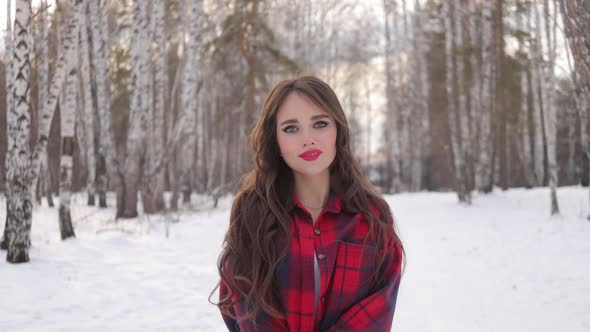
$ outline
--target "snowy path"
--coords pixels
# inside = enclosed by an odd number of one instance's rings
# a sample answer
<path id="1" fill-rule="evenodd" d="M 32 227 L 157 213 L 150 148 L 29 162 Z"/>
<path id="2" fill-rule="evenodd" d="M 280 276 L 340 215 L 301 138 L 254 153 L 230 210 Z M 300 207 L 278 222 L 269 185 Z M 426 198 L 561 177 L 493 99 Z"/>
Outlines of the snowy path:
<path id="1" fill-rule="evenodd" d="M 492 195 L 475 197 L 473 207 L 459 206 L 453 193 L 422 193 L 387 197 L 398 220 L 402 238 L 405 244 L 408 262 L 399 295 L 393 331 L 429 332 L 496 331 L 509 332 L 590 331 L 590 240 L 590 223 L 584 219 L 588 213 L 587 188 L 567 187 L 558 191 L 562 216 L 553 218 L 548 217 L 548 189 L 496 191 Z M 226 331 L 218 312 L 206 299 L 217 281 L 216 261 L 229 215 L 230 198 L 222 202 L 220 209 L 181 215 L 180 222 L 170 224 L 168 238 L 163 220 L 142 218 L 117 224 L 108 221 L 113 214 L 113 210 L 101 211 L 83 206 L 83 199 L 80 195 L 73 211 L 77 238 L 66 242 L 59 241 L 56 210 L 40 207 L 35 210 L 32 234 L 31 263 L 12 266 L 0 257 L 0 331 Z M 0 228 L 5 218 L 3 200 L 0 204 Z"/>

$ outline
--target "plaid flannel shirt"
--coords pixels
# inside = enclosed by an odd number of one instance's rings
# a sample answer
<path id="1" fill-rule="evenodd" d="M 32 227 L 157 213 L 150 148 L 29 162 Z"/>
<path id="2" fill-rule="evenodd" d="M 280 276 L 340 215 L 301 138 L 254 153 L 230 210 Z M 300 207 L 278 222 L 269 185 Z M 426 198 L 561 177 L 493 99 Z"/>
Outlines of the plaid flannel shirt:
<path id="1" fill-rule="evenodd" d="M 391 330 L 400 280 L 402 257 L 401 246 L 397 243 L 390 243 L 382 253 L 386 258 L 376 284 L 370 284 L 371 277 L 375 271 L 374 257 L 377 249 L 369 244 L 361 245 L 368 231 L 368 223 L 362 213 L 349 213 L 342 210 L 339 196 L 331 192 L 325 207 L 314 224 L 311 215 L 295 195 L 294 205 L 290 212 L 292 217 L 290 246 L 287 256 L 280 263 L 276 273 L 281 291 L 281 300 L 286 319 L 273 318 L 263 312 L 256 317 L 257 330 L 250 321 L 238 322 L 226 315 L 222 316 L 230 332 L 265 332 L 300 331 L 304 332 L 369 331 L 382 332 Z M 314 250 L 318 260 L 321 278 L 320 298 L 317 319 L 314 319 Z M 244 308 L 239 303 L 233 307 L 234 313 L 239 316 L 244 313 Z M 227 294 L 228 290 L 225 283 L 220 284 L 220 296 Z M 393 223 L 391 216 L 385 216 L 387 222 Z M 379 215 L 378 209 L 373 210 Z"/>

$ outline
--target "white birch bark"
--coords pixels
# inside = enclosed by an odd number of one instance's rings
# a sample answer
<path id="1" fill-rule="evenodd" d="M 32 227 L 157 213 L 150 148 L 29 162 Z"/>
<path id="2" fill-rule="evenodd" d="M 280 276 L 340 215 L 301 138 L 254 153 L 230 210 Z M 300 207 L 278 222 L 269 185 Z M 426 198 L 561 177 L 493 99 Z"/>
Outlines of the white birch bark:
<path id="1" fill-rule="evenodd" d="M 481 16 L 477 5 L 475 1 L 468 1 L 469 11 L 469 33 L 472 52 L 471 51 L 470 64 L 472 75 L 470 90 L 470 99 L 469 112 L 471 120 L 470 127 L 471 136 L 470 139 L 471 141 L 472 161 L 477 172 L 478 159 L 479 157 L 476 151 L 479 151 L 479 136 L 481 112 L 481 86 L 482 82 L 481 71 L 481 66 L 479 57 L 482 53 L 477 51 L 480 50 L 481 35 L 478 29 L 478 18 Z"/>
<path id="2" fill-rule="evenodd" d="M 168 84 L 169 86 L 167 59 L 166 42 L 166 2 L 160 1 L 152 4 L 152 13 L 151 17 L 154 28 L 154 55 L 155 61 L 154 90 L 154 104 L 153 121 L 149 138 L 150 142 L 148 150 L 149 155 L 150 169 L 156 169 L 158 162 L 158 157 L 164 155 L 164 116 L 166 113 L 166 106 L 168 103 Z M 144 212 L 149 213 L 155 213 L 163 210 L 164 206 L 163 196 L 165 176 L 163 167 L 152 175 L 146 173 L 146 192 L 143 197 L 144 208 Z"/>
<path id="3" fill-rule="evenodd" d="M 40 27 L 35 44 L 37 56 L 35 60 L 37 68 L 38 105 L 37 110 L 37 120 L 42 116 L 42 110 L 47 93 L 48 82 L 48 74 L 49 70 L 48 63 L 48 21 L 47 16 L 46 1 L 41 1 L 40 6 L 41 10 L 39 13 L 41 20 Z M 44 186 L 44 182 L 47 177 L 45 173 L 46 167 L 46 157 L 42 157 L 41 167 L 39 173 L 39 178 L 33 183 L 32 188 L 35 192 L 37 203 L 41 204 L 42 197 Z M 38 140 L 40 135 L 39 126 L 37 126 L 36 140 Z"/>
<path id="4" fill-rule="evenodd" d="M 13 78 L 12 67 L 12 29 L 11 25 L 12 23 L 12 16 L 11 18 L 12 10 L 11 5 L 12 1 L 6 1 L 7 10 L 7 14 L 6 28 L 4 38 L 5 53 L 6 65 L 5 76 L 6 92 L 7 90 L 6 96 L 7 110 L 12 109 L 12 94 L 9 92 L 12 91 Z"/>
<path id="5" fill-rule="evenodd" d="M 464 186 L 465 182 L 463 168 L 463 157 L 459 139 L 459 124 L 456 112 L 457 110 L 456 95 L 457 91 L 455 90 L 457 74 L 453 59 L 455 55 L 455 37 L 453 19 L 458 19 L 453 14 L 452 1 L 445 1 L 443 4 L 443 10 L 445 29 L 445 69 L 446 77 L 447 109 L 448 115 L 451 146 L 451 154 L 454 167 L 455 187 L 460 202 L 466 202 L 466 189 Z"/>
<path id="6" fill-rule="evenodd" d="M 544 161 L 545 163 L 544 150 L 544 140 L 542 118 L 543 92 L 542 72 L 541 68 L 542 56 L 542 38 L 540 26 L 540 21 L 537 6 L 533 1 L 531 13 L 535 18 L 535 24 L 529 16 L 529 28 L 534 37 L 531 42 L 531 77 L 533 105 L 533 115 L 534 145 L 534 167 L 537 185 L 543 185 L 545 176 Z"/>
<path id="7" fill-rule="evenodd" d="M 549 0 L 544 0 L 543 4 L 545 17 L 545 30 L 547 41 L 548 58 L 544 81 L 545 81 L 544 90 L 545 96 L 543 99 L 544 104 L 543 109 L 545 135 L 547 146 L 547 151 L 548 171 L 551 201 L 550 210 L 551 215 L 559 214 L 559 209 L 556 188 L 558 184 L 557 142 L 557 117 L 554 102 L 555 81 L 554 68 L 556 56 L 556 43 L 555 38 L 552 34 L 550 20 L 553 16 L 549 9 Z M 554 15 L 557 9 L 554 8 Z"/>
<path id="8" fill-rule="evenodd" d="M 532 155 L 529 126 L 529 105 L 528 101 L 529 95 L 529 86 L 527 68 L 530 68 L 530 63 L 525 58 L 526 51 L 524 42 L 521 37 L 519 41 L 519 52 L 522 56 L 520 77 L 521 97 L 521 102 L 519 115 L 520 133 L 521 138 L 517 144 L 521 161 L 523 166 L 523 170 L 525 181 L 527 187 L 532 187 L 535 182 L 533 170 Z M 525 31 L 524 21 L 525 13 L 518 13 L 516 17 L 517 29 L 521 31 Z"/>
<path id="9" fill-rule="evenodd" d="M 15 46 L 13 51 L 14 71 L 15 82 L 12 90 L 14 106 L 8 114 L 9 153 L 7 175 L 10 190 L 7 202 L 7 225 L 5 234 L 8 242 L 8 248 L 7 261 L 12 262 L 25 262 L 29 260 L 28 249 L 30 245 L 31 211 L 32 207 L 31 186 L 38 176 L 41 157 L 46 148 L 50 122 L 54 112 L 59 92 L 63 83 L 66 72 L 66 59 L 71 58 L 76 55 L 71 52 L 77 27 L 77 15 L 73 15 L 67 27 L 63 46 L 66 51 L 60 53 L 46 102 L 44 106 L 42 115 L 39 120 L 40 134 L 32 154 L 29 150 L 30 100 L 28 94 L 28 77 L 30 69 L 29 59 L 31 48 L 30 39 L 31 6 L 29 0 L 17 0 L 17 17 L 19 21 L 14 23 L 18 29 L 15 34 Z M 77 12 L 83 0 L 76 0 L 73 12 Z"/>
<path id="10" fill-rule="evenodd" d="M 399 138 L 398 122 L 399 112 L 397 105 L 397 98 L 396 94 L 399 93 L 396 89 L 396 72 L 395 68 L 397 59 L 395 51 L 394 39 L 397 23 L 395 19 L 396 4 L 394 0 L 383 0 L 385 23 L 385 43 L 386 47 L 385 52 L 386 90 L 387 105 L 386 122 L 384 128 L 387 145 L 389 150 L 391 165 L 391 181 L 388 185 L 388 189 L 390 193 L 397 193 L 401 191 L 401 183 L 400 156 L 401 150 Z"/>
<path id="11" fill-rule="evenodd" d="M 576 168 L 576 155 L 577 137 L 578 117 L 576 107 L 568 107 L 567 112 L 567 119 L 566 121 L 568 129 L 567 135 L 568 145 L 568 156 L 566 170 L 566 178 L 570 180 L 576 178 L 577 169 Z M 576 100 L 579 97 L 575 96 Z"/>
<path id="12" fill-rule="evenodd" d="M 104 0 L 100 1 L 89 1 L 90 16 L 90 21 L 92 33 L 92 48 L 96 80 L 96 100 L 99 116 L 99 140 L 97 158 L 96 178 L 97 190 L 99 201 L 99 206 L 103 208 L 107 207 L 106 194 L 108 187 L 109 180 L 115 172 L 115 164 L 113 136 L 111 132 L 110 101 L 110 86 L 109 82 L 110 72 L 108 63 L 109 63 L 110 50 L 108 42 L 108 8 Z"/>
<path id="13" fill-rule="evenodd" d="M 81 73 L 82 88 L 84 104 L 82 120 L 84 124 L 85 143 L 84 147 L 88 172 L 86 187 L 88 198 L 88 205 L 92 207 L 95 203 L 95 167 L 96 163 L 95 159 L 94 140 L 94 112 L 91 86 L 90 67 L 88 31 L 88 17 L 86 14 L 86 8 L 84 8 L 80 23 L 80 31 Z"/>
<path id="14" fill-rule="evenodd" d="M 30 0 L 15 0 L 14 42 L 11 57 L 12 88 L 8 93 L 12 94 L 11 106 L 7 113 L 7 130 L 8 146 L 6 159 L 7 193 L 7 222 L 5 234 L 7 242 L 7 261 L 11 263 L 29 262 L 30 233 L 32 216 L 32 207 L 31 182 L 29 177 L 30 157 L 29 145 L 30 141 L 30 87 L 29 83 L 30 67 L 30 53 L 32 53 L 32 46 L 30 42 L 31 26 L 31 5 Z"/>
<path id="15" fill-rule="evenodd" d="M 220 127 L 218 124 L 213 126 L 209 126 L 209 132 L 208 137 L 210 137 L 209 146 L 209 152 L 211 156 L 208 160 L 207 171 L 208 171 L 206 188 L 207 192 L 214 195 L 215 193 L 214 191 L 216 183 L 215 181 L 219 179 L 219 177 L 215 177 L 216 171 L 220 170 L 217 166 L 219 163 L 221 146 L 218 142 L 218 136 L 217 134 Z M 207 110 L 207 123 L 211 123 L 211 118 L 215 118 L 215 113 L 217 109 L 217 98 L 213 97 L 210 101 Z"/>
<path id="16" fill-rule="evenodd" d="M 131 70 L 130 89 L 131 95 L 125 161 L 123 169 L 124 174 L 120 181 L 124 184 L 118 193 L 117 217 L 128 218 L 133 218 L 138 216 L 137 203 L 141 168 L 140 161 L 145 152 L 146 145 L 144 145 L 146 116 L 148 115 L 150 101 L 144 99 L 149 82 L 148 71 L 149 67 L 148 60 L 149 49 L 148 44 L 148 26 L 146 2 L 137 0 L 133 4 L 131 55 Z"/>
<path id="17" fill-rule="evenodd" d="M 411 108 L 410 98 L 408 88 L 408 65 L 409 61 L 408 56 L 408 29 L 406 9 L 406 1 L 402 0 L 401 4 L 398 3 L 401 13 L 394 9 L 393 13 L 394 15 L 393 19 L 396 24 L 396 47 L 395 51 L 398 69 L 396 72 L 398 85 L 397 101 L 401 117 L 400 136 L 399 134 L 401 157 L 400 155 L 402 186 L 402 190 L 408 190 L 411 185 L 410 181 L 410 173 L 412 161 L 411 137 L 410 137 L 412 122 L 410 118 Z"/>
<path id="18" fill-rule="evenodd" d="M 479 121 L 480 125 L 479 130 L 479 154 L 478 161 L 476 165 L 475 184 L 477 189 L 482 192 L 490 192 L 492 189 L 492 174 L 493 170 L 492 147 L 491 122 L 493 97 L 493 74 L 494 70 L 493 43 L 493 10 L 494 2 L 485 0 L 482 4 L 482 69 L 481 100 L 479 112 L 480 114 Z"/>
<path id="19" fill-rule="evenodd" d="M 48 10 L 46 9 L 41 12 L 41 23 L 40 52 L 38 60 L 39 67 L 38 71 L 39 81 L 38 85 L 39 89 L 39 94 L 38 119 L 42 118 L 42 111 L 47 99 L 49 82 L 48 43 Z M 50 177 L 48 170 L 48 156 L 46 150 L 40 157 L 41 160 L 38 183 L 39 192 L 40 196 L 44 195 L 47 197 L 48 205 L 53 206 Z M 44 0 L 40 3 L 42 8 L 46 8 L 48 3 Z M 37 140 L 39 140 L 41 134 L 39 125 L 38 130 Z"/>
<path id="20" fill-rule="evenodd" d="M 182 171 L 181 178 L 183 197 L 183 201 L 186 205 L 190 203 L 190 196 L 193 186 L 195 151 L 196 146 L 198 143 L 198 134 L 195 129 L 197 124 L 198 112 L 196 91 L 197 93 L 197 66 L 198 60 L 197 56 L 198 48 L 199 20 L 199 12 L 201 1 L 185 1 L 185 14 L 183 22 L 185 34 L 188 39 L 185 50 L 185 69 L 183 72 L 183 79 L 181 100 L 182 112 L 185 113 L 185 127 L 184 134 L 186 138 L 182 150 Z"/>
<path id="21" fill-rule="evenodd" d="M 72 52 L 75 56 L 68 58 L 66 82 L 65 83 L 65 91 L 66 99 L 60 102 L 61 151 L 60 166 L 60 190 L 59 223 L 60 232 L 62 240 L 75 236 L 74 230 L 72 224 L 70 208 L 72 171 L 73 162 L 74 140 L 76 117 L 76 99 L 78 91 L 77 87 L 78 63 L 78 31 L 76 31 L 72 45 Z M 80 18 L 79 12 L 75 11 L 71 15 L 76 15 Z"/>
<path id="22" fill-rule="evenodd" d="M 32 161 L 31 178 L 37 178 L 41 156 L 45 152 L 47 144 L 48 136 L 52 118 L 57 104 L 61 88 L 65 80 L 67 65 L 67 60 L 77 55 L 72 51 L 75 47 L 73 44 L 75 40 L 78 29 L 78 15 L 72 15 L 67 21 L 67 28 L 64 35 L 63 51 L 59 51 L 59 56 L 54 74 L 49 88 L 49 92 L 43 110 L 43 114 L 39 120 L 40 132 L 40 136 L 32 155 Z M 84 0 L 74 0 L 74 7 L 71 13 L 77 13 L 83 6 Z"/>
<path id="23" fill-rule="evenodd" d="M 430 148 L 429 133 L 429 115 L 428 102 L 429 98 L 428 63 L 427 59 L 428 49 L 428 42 L 425 31 L 426 20 L 425 11 L 422 10 L 420 1 L 415 1 L 413 21 L 412 24 L 414 37 L 412 63 L 413 61 L 413 72 L 410 76 L 414 84 L 412 96 L 416 114 L 415 119 L 416 130 L 413 130 L 415 139 L 417 143 L 415 162 L 412 168 L 412 191 L 419 191 L 422 186 L 422 178 L 424 158 Z"/>
<path id="24" fill-rule="evenodd" d="M 463 41 L 463 35 L 464 31 L 463 26 L 463 13 L 461 0 L 455 0 L 454 5 L 454 18 L 455 54 L 457 89 L 456 93 L 457 97 L 457 105 L 456 112 L 459 140 L 458 145 L 460 157 L 459 158 L 459 170 L 461 173 L 461 188 L 463 192 L 464 200 L 467 204 L 471 204 L 471 189 L 469 185 L 468 163 L 469 163 L 471 154 L 469 122 L 467 111 L 467 98 L 466 93 L 467 89 L 465 85 L 465 47 Z"/>
<path id="25" fill-rule="evenodd" d="M 12 69 L 12 30 L 11 25 L 12 21 L 11 14 L 11 1 L 7 1 L 7 20 L 4 38 L 5 54 L 5 76 L 6 98 L 6 114 L 12 109 L 12 82 L 13 78 Z M 7 233 L 8 225 L 8 204 L 7 209 L 4 231 L 0 240 L 0 249 L 6 250 L 8 247 L 8 237 Z M 9 189 L 7 177 L 4 184 L 6 189 L 5 194 L 7 201 L 9 201 Z M 9 161 L 5 160 L 5 165 L 4 169 L 7 170 Z M 6 152 L 8 157 L 9 148 Z"/>

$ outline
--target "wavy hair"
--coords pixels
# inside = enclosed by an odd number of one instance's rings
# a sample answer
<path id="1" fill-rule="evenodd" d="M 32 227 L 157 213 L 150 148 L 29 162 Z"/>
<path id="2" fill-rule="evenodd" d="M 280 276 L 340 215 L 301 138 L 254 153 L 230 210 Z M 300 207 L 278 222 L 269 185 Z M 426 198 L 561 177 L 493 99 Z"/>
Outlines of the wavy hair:
<path id="1" fill-rule="evenodd" d="M 276 116 L 280 107 L 288 95 L 295 92 L 305 96 L 333 117 L 337 127 L 336 156 L 330 167 L 330 188 L 341 197 L 343 211 L 364 213 L 369 223 L 369 236 L 376 245 L 378 254 L 393 240 L 401 246 L 401 242 L 396 232 L 389 206 L 380 196 L 364 175 L 351 150 L 349 127 L 342 107 L 334 91 L 324 81 L 312 76 L 304 76 L 279 82 L 266 97 L 259 119 L 250 136 L 250 144 L 253 156 L 254 166 L 239 182 L 239 189 L 232 204 L 229 227 L 224 239 L 223 248 L 218 260 L 218 269 L 221 279 L 228 287 L 228 294 L 216 304 L 223 313 L 237 320 L 253 320 L 262 311 L 273 317 L 285 318 L 280 303 L 280 290 L 275 275 L 278 264 L 287 254 L 289 243 L 290 221 L 289 208 L 293 206 L 294 178 L 291 170 L 280 156 L 277 134 Z M 235 318 L 230 309 L 235 303 L 232 299 L 236 293 L 247 309 L 245 314 Z M 376 255 L 376 271 L 382 267 L 385 256 Z M 209 298 L 213 297 L 214 289 Z"/>

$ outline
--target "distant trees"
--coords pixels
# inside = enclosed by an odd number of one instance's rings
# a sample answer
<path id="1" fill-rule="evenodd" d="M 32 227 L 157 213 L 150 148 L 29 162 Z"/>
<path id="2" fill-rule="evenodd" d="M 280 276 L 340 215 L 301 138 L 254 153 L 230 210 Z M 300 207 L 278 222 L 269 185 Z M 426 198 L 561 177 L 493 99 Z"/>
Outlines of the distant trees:
<path id="1" fill-rule="evenodd" d="M 551 213 L 558 213 L 557 185 L 589 182 L 589 125 L 588 0 L 560 1 L 558 8 L 549 0 L 501 0 L 479 1 L 457 0 L 384 0 L 378 9 L 358 0 L 295 1 L 279 0 L 221 0 L 205 4 L 200 0 L 140 1 L 41 1 L 33 11 L 29 0 L 6 1 L 9 15 L 13 5 L 18 9 L 14 25 L 9 17 L 4 42 L 5 85 L 0 92 L 6 99 L 7 137 L 0 137 L 0 152 L 6 147 L 5 183 L 0 184 L 7 196 L 7 213 L 2 244 L 13 261 L 26 261 L 32 206 L 30 192 L 37 188 L 37 198 L 47 194 L 48 204 L 59 183 L 61 219 L 65 237 L 74 233 L 68 204 L 71 192 L 87 190 L 90 205 L 96 193 L 100 207 L 107 207 L 107 192 L 116 192 L 116 218 L 131 218 L 178 208 L 180 201 L 190 208 L 195 192 L 217 200 L 220 195 L 231 192 L 237 180 L 251 165 L 247 138 L 270 87 L 278 80 L 299 73 L 317 74 L 336 89 L 353 130 L 352 147 L 381 190 L 391 193 L 425 190 L 455 190 L 460 202 L 471 203 L 474 190 L 485 193 L 497 188 L 550 186 Z M 557 12 L 562 13 L 565 30 L 576 68 L 569 81 L 558 75 L 559 31 L 556 26 Z M 506 47 L 510 39 L 518 49 Z M 52 117 L 59 104 L 59 117 Z"/>

